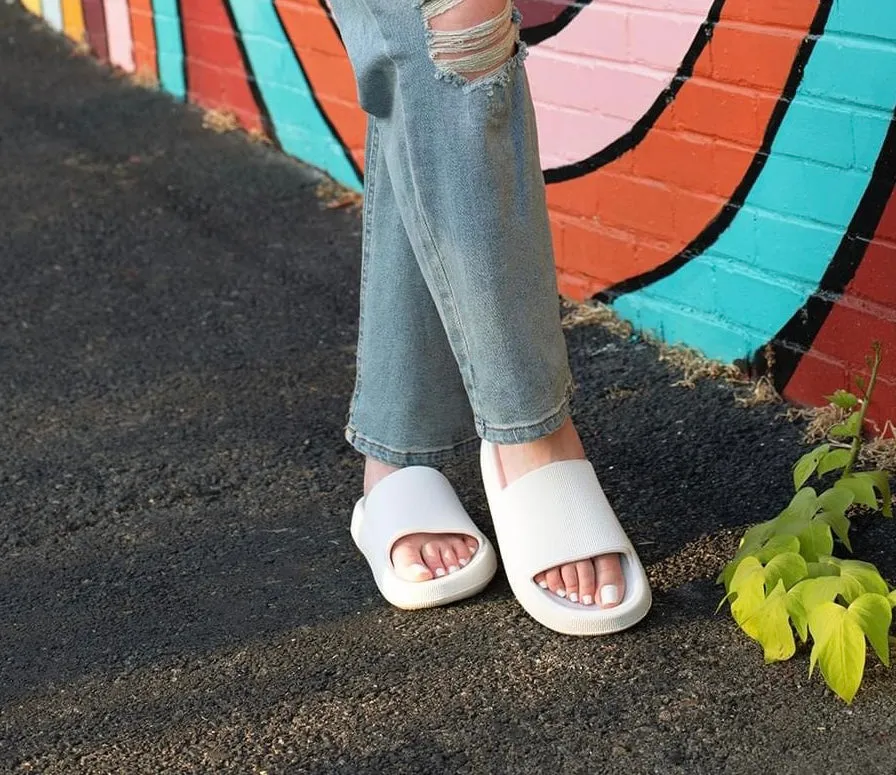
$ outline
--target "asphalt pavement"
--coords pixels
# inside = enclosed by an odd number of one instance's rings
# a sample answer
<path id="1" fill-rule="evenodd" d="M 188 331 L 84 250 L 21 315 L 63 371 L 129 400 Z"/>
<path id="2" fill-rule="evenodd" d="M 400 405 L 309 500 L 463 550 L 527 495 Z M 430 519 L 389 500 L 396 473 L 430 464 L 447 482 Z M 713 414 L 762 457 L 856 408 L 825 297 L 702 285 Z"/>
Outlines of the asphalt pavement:
<path id="1" fill-rule="evenodd" d="M 790 498 L 789 465 L 801 451 L 800 429 L 780 417 L 780 407 L 738 408 L 729 385 L 707 381 L 684 389 L 650 345 L 586 325 L 567 332 L 579 389 L 574 411 L 590 455 L 652 578 L 656 606 L 641 626 L 599 640 L 562 637 L 542 628 L 522 613 L 501 573 L 480 597 L 448 608 L 408 614 L 391 608 L 380 597 L 348 534 L 349 511 L 362 486 L 359 459 L 341 438 L 354 371 L 360 227 L 357 211 L 327 208 L 315 194 L 318 173 L 238 134 L 204 130 L 201 112 L 112 74 L 14 6 L 0 3 L 0 771 L 12 773 L 668 773 L 896 773 L 896 674 L 870 660 L 864 686 L 849 708 L 807 675 L 807 654 L 773 667 L 716 607 L 721 593 L 712 581 L 743 525 L 773 516 Z M 895 526 L 874 522 L 857 537 L 854 548 L 896 580 Z M 447 469 L 474 518 L 492 534 L 474 458 Z"/>

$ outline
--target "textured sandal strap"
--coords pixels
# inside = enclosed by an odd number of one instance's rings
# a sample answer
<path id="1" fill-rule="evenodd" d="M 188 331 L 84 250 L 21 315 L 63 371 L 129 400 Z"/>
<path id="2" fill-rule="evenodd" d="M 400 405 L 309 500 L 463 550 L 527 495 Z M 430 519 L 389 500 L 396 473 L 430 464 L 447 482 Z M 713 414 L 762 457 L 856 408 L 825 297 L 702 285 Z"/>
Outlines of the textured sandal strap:
<path id="1" fill-rule="evenodd" d="M 591 463 L 587 461 L 564 461 L 545 466 L 522 477 L 496 495 L 501 504 L 495 516 L 495 526 L 507 572 L 522 573 L 529 578 L 549 568 L 603 554 L 617 553 L 630 554 L 633 548 L 604 493 Z"/>
<path id="2" fill-rule="evenodd" d="M 365 548 L 365 552 L 376 551 L 389 561 L 392 546 L 400 537 L 413 533 L 457 533 L 473 536 L 482 543 L 484 539 L 471 520 L 447 478 L 435 469 L 423 466 L 411 466 L 392 473 L 376 485 L 364 501 L 364 518 L 359 530 L 359 543 Z"/>

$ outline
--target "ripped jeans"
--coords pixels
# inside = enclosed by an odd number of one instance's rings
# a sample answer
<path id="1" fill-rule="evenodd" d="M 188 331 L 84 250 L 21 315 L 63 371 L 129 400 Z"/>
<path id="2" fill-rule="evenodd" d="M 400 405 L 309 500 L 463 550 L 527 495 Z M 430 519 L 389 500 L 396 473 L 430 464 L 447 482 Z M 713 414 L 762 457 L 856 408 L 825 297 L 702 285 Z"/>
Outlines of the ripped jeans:
<path id="1" fill-rule="evenodd" d="M 555 270 L 533 108 L 523 63 L 527 51 L 519 38 L 519 15 L 510 6 L 466 29 L 440 30 L 439 17 L 444 11 L 476 0 L 333 0 L 333 9 L 356 76 L 360 103 L 368 114 L 363 221 L 360 322 L 355 387 L 345 437 L 359 452 L 393 465 L 437 465 L 458 454 L 470 451 L 480 438 L 503 444 L 531 441 L 556 431 L 568 417 L 572 382 L 560 319 Z"/>

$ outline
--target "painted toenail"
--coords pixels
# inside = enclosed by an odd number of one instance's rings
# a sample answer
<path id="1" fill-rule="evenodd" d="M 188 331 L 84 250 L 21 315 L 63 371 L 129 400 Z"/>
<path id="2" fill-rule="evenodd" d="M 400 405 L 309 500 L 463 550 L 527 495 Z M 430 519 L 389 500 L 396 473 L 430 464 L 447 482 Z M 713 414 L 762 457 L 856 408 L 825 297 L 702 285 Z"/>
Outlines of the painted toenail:
<path id="1" fill-rule="evenodd" d="M 566 591 L 563 589 L 557 589 L 555 593 L 558 597 L 565 598 L 566 596 Z"/>
<path id="2" fill-rule="evenodd" d="M 412 572 L 417 576 L 424 576 L 428 578 L 431 575 L 429 569 L 424 565 L 419 563 L 415 563 L 408 566 L 408 570 Z"/>
<path id="3" fill-rule="evenodd" d="M 442 577 L 446 575 L 446 572 L 444 568 L 438 567 L 435 571 L 435 576 L 438 577 Z"/>
<path id="4" fill-rule="evenodd" d="M 538 585 L 543 589 L 548 589 L 548 585 L 546 581 L 543 580 L 538 582 Z"/>
<path id="5" fill-rule="evenodd" d="M 600 600 L 603 605 L 614 604 L 618 602 L 619 595 L 617 586 L 612 584 L 601 586 L 600 595 Z"/>
<path id="6" fill-rule="evenodd" d="M 456 572 L 460 569 L 458 565 L 452 565 L 448 567 L 448 573 L 450 574 Z"/>
<path id="7" fill-rule="evenodd" d="M 593 597 L 590 595 L 583 595 L 582 600 L 582 604 L 588 606 L 592 605 L 593 603 Z"/>
<path id="8" fill-rule="evenodd" d="M 577 593 L 573 592 L 572 591 L 569 595 L 569 600 L 574 603 L 578 603 L 578 597 Z"/>
<path id="9" fill-rule="evenodd" d="M 464 558 L 460 558 L 459 561 L 461 567 L 465 567 L 469 562 L 469 559 Z"/>

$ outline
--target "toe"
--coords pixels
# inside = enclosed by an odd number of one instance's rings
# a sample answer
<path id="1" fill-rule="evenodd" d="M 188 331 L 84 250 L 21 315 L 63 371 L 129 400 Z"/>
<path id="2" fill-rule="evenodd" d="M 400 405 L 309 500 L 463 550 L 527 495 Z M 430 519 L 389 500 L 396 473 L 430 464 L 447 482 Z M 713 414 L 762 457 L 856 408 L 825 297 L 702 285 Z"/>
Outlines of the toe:
<path id="1" fill-rule="evenodd" d="M 441 553 L 443 566 L 449 574 L 456 572 L 460 569 L 459 559 L 451 543 L 450 539 L 443 539 L 441 543 Z"/>
<path id="2" fill-rule="evenodd" d="M 594 563 L 591 559 L 576 562 L 576 572 L 578 577 L 580 601 L 584 605 L 588 606 L 593 604 L 596 592 L 596 575 Z"/>
<path id="3" fill-rule="evenodd" d="M 470 560 L 472 555 L 466 542 L 461 538 L 457 538 L 451 539 L 451 546 L 456 556 L 461 567 L 467 565 Z"/>
<path id="4" fill-rule="evenodd" d="M 546 579 L 546 573 L 543 572 L 536 575 L 533 579 L 536 584 L 543 589 L 548 589 L 548 583 Z"/>
<path id="5" fill-rule="evenodd" d="M 621 567 L 619 555 L 603 555 L 594 559 L 597 576 L 598 595 L 601 605 L 605 608 L 613 607 L 621 602 L 625 593 L 624 578 Z"/>
<path id="6" fill-rule="evenodd" d="M 433 574 L 424 562 L 417 544 L 399 540 L 393 547 L 391 555 L 393 566 L 399 578 L 409 581 L 425 581 L 433 578 Z"/>
<path id="7" fill-rule="evenodd" d="M 559 568 L 552 568 L 545 573 L 545 578 L 549 590 L 561 597 L 565 597 L 566 593 Z"/>
<path id="8" fill-rule="evenodd" d="M 571 602 L 575 603 L 579 602 L 579 585 L 575 562 L 561 566 L 560 571 L 567 597 Z"/>
<path id="9" fill-rule="evenodd" d="M 431 539 L 424 542 L 421 548 L 421 554 L 426 565 L 435 577 L 443 577 L 447 572 L 443 564 L 441 554 L 441 548 L 439 542 Z"/>

